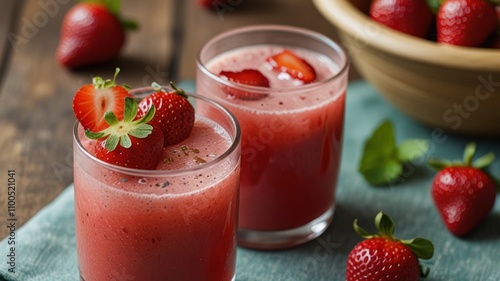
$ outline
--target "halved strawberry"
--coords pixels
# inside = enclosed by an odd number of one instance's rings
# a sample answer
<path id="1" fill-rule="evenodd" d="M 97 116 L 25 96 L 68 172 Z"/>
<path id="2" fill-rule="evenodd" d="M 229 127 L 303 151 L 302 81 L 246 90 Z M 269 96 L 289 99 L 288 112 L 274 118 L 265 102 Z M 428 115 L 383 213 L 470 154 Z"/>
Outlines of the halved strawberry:
<path id="1" fill-rule="evenodd" d="M 190 134 L 194 125 L 195 117 L 194 107 L 189 102 L 185 93 L 182 89 L 177 88 L 171 82 L 171 87 L 175 90 L 172 92 L 164 92 L 158 84 L 154 83 L 152 88 L 155 88 L 156 92 L 148 96 L 141 101 L 139 105 L 140 110 L 138 116 L 139 117 L 145 115 L 152 106 L 156 106 L 156 114 L 149 124 L 161 130 L 164 136 L 164 146 L 174 145 L 186 139 Z"/>
<path id="2" fill-rule="evenodd" d="M 125 101 L 125 97 L 133 97 L 124 86 L 116 85 L 115 81 L 120 69 L 116 69 L 113 80 L 104 80 L 100 77 L 93 77 L 93 84 L 84 85 L 76 93 L 73 100 L 73 110 L 76 117 L 85 129 L 88 129 L 94 131 L 101 131 L 109 126 L 104 119 L 105 112 L 112 111 L 120 120 L 123 116 L 123 110 Z"/>
<path id="3" fill-rule="evenodd" d="M 253 86 L 269 88 L 269 81 L 262 73 L 257 70 L 253 69 L 245 69 L 239 72 L 221 71 L 219 74 L 220 77 L 229 81 L 242 84 Z M 256 100 L 264 97 L 267 95 L 256 93 L 254 93 L 237 89 L 232 87 L 223 87 L 227 94 L 235 98 L 243 100 Z"/>
<path id="4" fill-rule="evenodd" d="M 148 124 L 155 115 L 155 108 L 153 105 L 143 117 L 137 119 L 138 103 L 133 98 L 125 97 L 124 115 L 123 120 L 119 121 L 116 115 L 112 112 L 107 112 L 104 117 L 109 127 L 99 132 L 94 132 L 86 130 L 85 135 L 91 139 L 97 139 L 95 150 L 95 156 L 99 159 L 108 163 L 125 167 L 137 169 L 146 169 L 151 170 L 156 168 L 162 157 L 163 145 L 163 136 L 162 131 Z"/>
<path id="5" fill-rule="evenodd" d="M 288 73 L 292 78 L 301 80 L 305 83 L 309 83 L 314 82 L 316 78 L 316 74 L 315 70 L 307 61 L 302 58 L 298 57 L 295 53 L 289 50 L 285 50 L 280 53 L 267 58 L 267 60 L 275 69 L 279 71 Z"/>

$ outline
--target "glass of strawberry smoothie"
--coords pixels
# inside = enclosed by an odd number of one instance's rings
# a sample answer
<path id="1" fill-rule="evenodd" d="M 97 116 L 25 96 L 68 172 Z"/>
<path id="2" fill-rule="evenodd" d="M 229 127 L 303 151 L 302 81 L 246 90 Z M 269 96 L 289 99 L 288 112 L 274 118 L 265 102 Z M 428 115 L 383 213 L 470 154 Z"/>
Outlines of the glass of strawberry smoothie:
<path id="1" fill-rule="evenodd" d="M 230 280 L 235 278 L 237 214 L 240 166 L 240 129 L 237 121 L 226 109 L 204 97 L 188 93 L 190 100 L 195 102 L 196 118 L 194 127 L 189 137 L 177 145 L 163 148 L 163 159 L 155 170 L 144 170 L 132 169 L 109 164 L 94 157 L 94 142 L 85 137 L 82 127 L 77 123 L 74 129 L 74 177 L 76 237 L 79 269 L 81 280 Z M 134 96 L 139 98 L 154 92 L 150 87 L 131 91 Z"/>
<path id="2" fill-rule="evenodd" d="M 259 249 L 275 249 L 292 247 L 310 241 L 324 232 L 331 222 L 335 206 L 335 191 L 341 153 L 345 97 L 348 80 L 348 60 L 342 48 L 330 39 L 313 31 L 289 26 L 259 25 L 231 30 L 216 36 L 204 45 L 198 56 L 196 83 L 197 92 L 219 102 L 233 113 L 240 123 L 242 131 L 242 153 L 238 242 L 241 246 Z M 293 73 L 293 67 L 304 70 L 302 74 Z"/>

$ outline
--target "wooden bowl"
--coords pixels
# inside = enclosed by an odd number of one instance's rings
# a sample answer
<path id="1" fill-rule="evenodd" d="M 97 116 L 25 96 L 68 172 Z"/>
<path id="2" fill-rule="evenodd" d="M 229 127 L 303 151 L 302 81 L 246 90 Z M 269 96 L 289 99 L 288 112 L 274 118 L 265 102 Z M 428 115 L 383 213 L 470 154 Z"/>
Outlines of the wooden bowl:
<path id="1" fill-rule="evenodd" d="M 313 0 L 318 10 L 337 28 L 342 42 L 353 63 L 363 77 L 369 82 L 391 103 L 410 116 L 431 127 L 453 133 L 457 133 L 469 136 L 500 136 L 500 49 L 470 48 L 441 44 L 407 35 L 384 26 L 370 19 L 367 15 L 371 0 Z"/>

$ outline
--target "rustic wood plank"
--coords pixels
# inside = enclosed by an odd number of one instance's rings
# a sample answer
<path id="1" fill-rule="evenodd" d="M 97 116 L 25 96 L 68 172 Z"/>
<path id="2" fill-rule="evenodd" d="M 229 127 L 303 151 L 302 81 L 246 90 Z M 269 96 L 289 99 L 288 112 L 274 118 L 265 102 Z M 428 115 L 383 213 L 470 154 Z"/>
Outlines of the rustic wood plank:
<path id="1" fill-rule="evenodd" d="M 16 42 L 16 35 L 13 31 L 15 27 L 19 12 L 23 2 L 22 0 L 17 1 L 13 0 L 6 0 L 2 2 L 2 9 L 0 9 L 0 38 L 3 38 L 2 42 L 0 45 L 0 84 L 4 75 L 7 66 L 8 60 L 13 49 L 13 43 Z"/>
<path id="2" fill-rule="evenodd" d="M 229 2 L 234 5 L 220 6 L 213 10 L 208 10 L 203 8 L 196 4 L 196 1 L 185 1 L 185 5 L 183 21 L 184 31 L 183 51 L 179 71 L 180 77 L 184 79 L 193 79 L 195 76 L 195 61 L 198 53 L 204 43 L 217 34 L 232 28 L 242 26 L 256 24 L 277 24 L 292 25 L 307 28 L 321 33 L 329 37 L 338 42 L 338 36 L 334 27 L 324 19 L 314 6 L 311 1 L 299 1 L 277 0 L 270 1 L 262 0 L 237 0 Z M 359 79 L 359 75 L 355 69 L 351 66 L 351 80 Z"/>
<path id="3" fill-rule="evenodd" d="M 50 14 L 39 5 L 44 1 L 26 1 L 19 18 L 17 33 L 26 35 L 27 41 L 19 46 L 17 51 L 13 52 L 0 95 L 0 127 L 2 131 L 0 139 L 0 166 L 1 180 L 6 181 L 6 170 L 11 169 L 16 171 L 17 193 L 16 215 L 19 227 L 60 193 L 72 180 L 72 143 L 71 132 L 75 119 L 72 112 L 71 103 L 74 92 L 83 84 L 89 83 L 92 76 L 98 75 L 111 78 L 116 66 L 122 69 L 118 82 L 129 84 L 136 87 L 149 85 L 152 81 L 165 82 L 169 79 L 165 72 L 169 60 L 168 55 L 170 48 L 169 31 L 172 25 L 170 14 L 172 1 L 148 0 L 148 6 L 133 0 L 122 0 L 122 8 L 124 16 L 132 15 L 143 27 L 131 35 L 120 57 L 107 64 L 71 71 L 64 68 L 57 63 L 54 57 L 58 42 L 62 17 L 76 1 L 55 0 L 54 12 Z M 0 206 L 7 206 L 6 197 L 3 193 L 0 197 Z M 0 238 L 7 236 L 7 229 L 3 227 L 0 231 Z M 0 220 L 5 221 L 6 212 L 1 211 Z"/>

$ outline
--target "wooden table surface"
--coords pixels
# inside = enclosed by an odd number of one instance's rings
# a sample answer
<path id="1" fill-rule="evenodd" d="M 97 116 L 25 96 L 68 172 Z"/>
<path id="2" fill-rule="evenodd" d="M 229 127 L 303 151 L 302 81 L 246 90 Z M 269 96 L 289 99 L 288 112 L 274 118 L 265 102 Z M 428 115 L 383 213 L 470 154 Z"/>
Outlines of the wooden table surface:
<path id="1" fill-rule="evenodd" d="M 18 228 L 43 207 L 54 199 L 73 180 L 72 163 L 72 141 L 71 132 L 75 119 L 71 107 L 72 97 L 79 87 L 90 82 L 92 76 L 112 77 L 115 67 L 121 67 L 121 72 L 117 82 L 137 87 L 150 85 L 153 80 L 161 84 L 195 78 L 195 58 L 202 45 L 214 35 L 234 27 L 253 24 L 285 24 L 306 27 L 337 39 L 335 30 L 318 12 L 310 1 L 266 0 L 233 0 L 234 7 L 227 6 L 225 10 L 211 11 L 199 7 L 194 0 L 150 0 L 144 1 L 122 0 L 122 15 L 135 19 L 141 25 L 139 30 L 129 34 L 125 48 L 117 59 L 106 64 L 77 70 L 69 70 L 56 63 L 55 54 L 58 43 L 62 19 L 71 6 L 75 5 L 76 0 L 47 0 L 41 1 L 23 0 L 2 0 L 0 12 L 0 36 L 4 39 L 0 47 L 0 215 L 3 225 L 7 220 L 7 187 L 9 170 L 15 171 L 16 197 L 15 213 Z M 6 227 L 0 227 L 0 239 L 8 235 Z M 355 79 L 359 77 L 353 69 L 350 78 Z"/>

